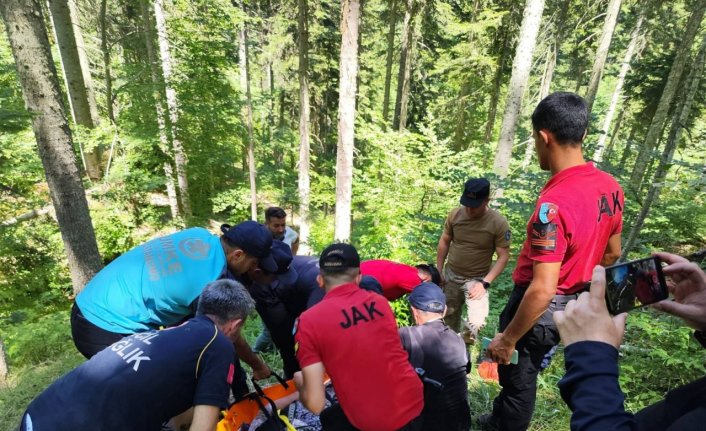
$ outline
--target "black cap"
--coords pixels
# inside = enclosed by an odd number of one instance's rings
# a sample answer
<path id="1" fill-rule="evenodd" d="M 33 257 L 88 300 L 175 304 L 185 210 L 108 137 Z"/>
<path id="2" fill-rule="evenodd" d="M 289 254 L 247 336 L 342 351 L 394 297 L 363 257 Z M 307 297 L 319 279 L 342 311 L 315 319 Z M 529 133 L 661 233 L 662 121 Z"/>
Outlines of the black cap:
<path id="1" fill-rule="evenodd" d="M 461 195 L 460 202 L 463 206 L 474 208 L 478 207 L 489 197 L 490 185 L 489 181 L 483 178 L 478 178 L 476 179 L 469 179 L 465 184 L 463 194 Z"/>
<path id="2" fill-rule="evenodd" d="M 267 272 L 273 273 L 277 271 L 277 265 L 271 255 L 271 249 L 273 240 L 270 231 L 262 224 L 252 221 L 245 221 L 234 226 L 223 224 L 221 230 L 224 236 L 249 255 L 253 256 L 258 258 L 260 267 Z"/>
<path id="3" fill-rule="evenodd" d="M 344 243 L 336 243 L 327 247 L 321 254 L 319 261 L 320 270 L 332 272 L 344 271 L 351 268 L 360 268 L 360 258 L 356 249 L 352 245 Z"/>
<path id="4" fill-rule="evenodd" d="M 446 298 L 444 293 L 438 285 L 430 282 L 424 282 L 414 288 L 412 292 L 408 297 L 408 300 L 413 307 L 423 311 L 438 313 L 443 313 L 446 305 Z"/>
<path id="5" fill-rule="evenodd" d="M 290 246 L 283 242 L 278 240 L 273 240 L 271 251 L 271 254 L 277 266 L 277 270 L 273 272 L 270 272 L 261 267 L 266 272 L 276 276 L 280 282 L 286 285 L 290 285 L 296 282 L 298 275 L 295 269 L 291 265 L 293 258 Z"/>
<path id="6" fill-rule="evenodd" d="M 383 291 L 382 286 L 375 277 L 366 275 L 362 277 L 361 276 L 361 280 L 359 284 L 359 287 L 365 290 L 371 291 L 379 294 L 383 296 Z"/>

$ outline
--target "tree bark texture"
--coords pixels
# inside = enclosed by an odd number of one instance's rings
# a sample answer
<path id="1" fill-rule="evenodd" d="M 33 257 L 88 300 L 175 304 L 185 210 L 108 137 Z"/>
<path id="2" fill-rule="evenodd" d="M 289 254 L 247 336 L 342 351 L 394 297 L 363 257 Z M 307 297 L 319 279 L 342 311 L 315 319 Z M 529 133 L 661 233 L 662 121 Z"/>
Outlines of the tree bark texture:
<path id="1" fill-rule="evenodd" d="M 69 97 L 68 98 L 75 123 L 90 129 L 95 128 L 99 123 L 99 119 L 85 47 L 78 19 L 75 0 L 47 0 L 50 10 L 57 43 L 59 48 L 60 58 Z M 102 177 L 101 165 L 101 153 L 100 148 L 94 148 L 89 151 L 83 151 L 87 176 L 94 181 Z"/>
<path id="2" fill-rule="evenodd" d="M 394 44 L 397 16 L 397 10 L 398 0 L 391 0 L 390 7 L 389 28 L 387 38 L 386 66 L 384 90 L 383 105 L 383 118 L 386 124 L 389 119 L 389 111 L 390 93 L 392 70 L 394 51 Z"/>
<path id="3" fill-rule="evenodd" d="M 252 102 L 250 84 L 249 55 L 248 48 L 247 23 L 244 21 L 241 25 L 239 33 L 239 59 L 241 91 L 245 94 L 246 98 L 245 111 L 247 134 L 247 159 L 251 197 L 251 219 L 257 222 L 257 199 L 256 176 L 256 170 L 254 154 L 253 121 Z M 246 14 L 244 2 L 240 0 L 240 6 L 244 14 Z"/>
<path id="4" fill-rule="evenodd" d="M 143 31 L 153 87 L 153 98 L 154 98 L 158 128 L 160 148 L 166 158 L 163 164 L 163 168 L 165 175 L 165 183 L 172 219 L 177 221 L 181 215 L 181 211 L 179 207 L 178 199 L 172 164 L 172 152 L 170 148 L 169 141 L 168 130 L 166 124 L 166 109 L 164 100 L 165 98 L 163 91 L 163 77 L 158 67 L 152 33 L 153 26 L 150 17 L 149 5 L 148 0 L 141 0 L 140 3 L 143 22 Z"/>
<path id="5" fill-rule="evenodd" d="M 673 120 L 668 139 L 654 174 L 654 178 L 643 203 L 641 210 L 630 231 L 622 253 L 623 260 L 634 246 L 644 223 L 654 202 L 658 201 L 661 190 L 664 185 L 668 171 L 672 161 L 674 153 L 679 143 L 682 131 L 690 115 L 696 93 L 697 93 L 704 68 L 704 64 L 706 57 L 706 35 L 702 41 L 699 51 L 682 89 L 679 99 L 684 101 L 679 108 L 674 110 Z"/>
<path id="6" fill-rule="evenodd" d="M 523 15 L 518 44 L 513 62 L 512 74 L 510 80 L 499 140 L 494 161 L 494 172 L 502 178 L 508 175 L 512 155 L 512 150 L 517 124 L 521 110 L 523 95 L 527 84 L 532 63 L 532 59 L 544 7 L 544 0 L 527 0 Z"/>
<path id="7" fill-rule="evenodd" d="M 3 0 L 0 4 L 0 11 L 5 22 L 8 36 L 14 57 L 26 107 L 31 115 L 33 129 L 65 248 L 74 291 L 78 293 L 91 278 L 101 269 L 102 265 L 86 198 L 73 150 L 71 131 L 68 124 L 60 92 L 57 74 L 51 55 L 48 38 L 44 25 L 42 8 L 37 0 Z"/>
<path id="8" fill-rule="evenodd" d="M 356 81 L 358 70 L 357 54 L 358 50 L 358 37 L 360 18 L 360 0 L 343 0 L 342 5 L 341 31 L 342 39 L 341 45 L 339 95 L 339 116 L 336 173 L 336 202 L 334 235 L 336 241 L 349 241 L 351 229 L 351 214 L 354 140 L 355 112 Z"/>
<path id="9" fill-rule="evenodd" d="M 617 79 L 616 85 L 612 95 L 610 104 L 601 128 L 601 134 L 593 155 L 593 160 L 597 162 L 602 161 L 605 144 L 611 123 L 621 97 L 622 88 L 624 84 L 626 76 L 630 69 L 630 63 L 638 45 L 638 42 L 642 34 L 641 31 L 644 15 L 641 14 L 639 17 L 631 36 L 631 39 L 625 53 Z"/>
<path id="10" fill-rule="evenodd" d="M 300 142 L 299 151 L 298 182 L 299 208 L 299 240 L 300 244 L 299 251 L 306 256 L 310 254 L 309 238 L 310 234 L 309 214 L 310 196 L 310 101 L 308 77 L 308 51 L 309 47 L 308 10 L 307 0 L 298 0 L 299 62 L 298 70 L 299 78 L 299 96 L 300 108 L 299 131 Z"/>
<path id="11" fill-rule="evenodd" d="M 592 109 L 598 89 L 607 57 L 620 10 L 621 0 L 610 0 L 608 6 L 604 23 L 598 47 L 597 47 L 594 61 L 585 100 L 586 99 L 589 115 Z"/>
<path id="12" fill-rule="evenodd" d="M 101 43 L 101 49 L 102 53 L 105 79 L 105 87 L 106 109 L 108 117 L 111 123 L 115 125 L 115 117 L 113 103 L 112 78 L 110 54 L 110 45 L 108 41 L 107 26 L 107 0 L 101 0 L 99 19 Z"/>
<path id="13" fill-rule="evenodd" d="M 179 105 L 176 92 L 171 82 L 172 78 L 173 65 L 173 61 L 169 44 L 166 20 L 163 4 L 163 0 L 154 0 L 154 10 L 161 63 L 165 86 L 166 101 L 168 110 L 171 128 L 172 146 L 178 186 L 178 195 L 181 201 L 181 207 L 183 211 L 183 215 L 188 218 L 191 214 L 191 210 L 187 172 L 187 165 L 188 161 L 182 144 L 179 137 L 178 123 L 179 111 Z"/>
<path id="14" fill-rule="evenodd" d="M 556 24 L 556 33 L 554 43 L 549 49 L 546 67 L 541 86 L 539 99 L 540 101 L 550 93 L 554 72 L 557 65 L 560 52 L 564 37 L 564 33 L 566 26 L 566 18 L 571 1 L 569 0 L 564 0 Z"/>
<path id="15" fill-rule="evenodd" d="M 695 38 L 706 10 L 706 0 L 699 0 L 694 3 L 694 8 L 688 20 L 686 28 L 677 45 L 677 51 L 663 91 L 640 152 L 635 163 L 630 179 L 630 187 L 635 191 L 640 191 L 644 174 L 647 166 L 661 136 L 671 103 L 676 92 Z"/>
<path id="16" fill-rule="evenodd" d="M 393 130 L 405 131 L 407 118 L 407 109 L 409 97 L 411 68 L 414 35 L 415 29 L 415 20 L 417 12 L 420 6 L 419 0 L 406 0 L 406 7 L 404 19 L 400 52 L 395 110 L 393 122 Z"/>

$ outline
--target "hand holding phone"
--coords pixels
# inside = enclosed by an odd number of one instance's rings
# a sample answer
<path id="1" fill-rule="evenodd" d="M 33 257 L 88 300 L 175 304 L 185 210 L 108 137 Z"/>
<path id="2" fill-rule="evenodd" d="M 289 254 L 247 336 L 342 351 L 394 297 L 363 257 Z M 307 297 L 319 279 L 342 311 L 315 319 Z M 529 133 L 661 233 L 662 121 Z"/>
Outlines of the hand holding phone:
<path id="1" fill-rule="evenodd" d="M 483 336 L 482 341 L 482 347 L 481 354 L 483 357 L 487 357 L 487 350 L 488 346 L 492 340 L 492 339 Z M 518 355 L 519 355 L 517 350 L 514 350 L 511 356 L 510 363 L 516 365 L 518 362 Z"/>
<path id="2" fill-rule="evenodd" d="M 609 313 L 615 315 L 667 299 L 669 294 L 662 269 L 660 257 L 656 256 L 615 265 L 605 268 L 606 276 L 606 302 Z"/>

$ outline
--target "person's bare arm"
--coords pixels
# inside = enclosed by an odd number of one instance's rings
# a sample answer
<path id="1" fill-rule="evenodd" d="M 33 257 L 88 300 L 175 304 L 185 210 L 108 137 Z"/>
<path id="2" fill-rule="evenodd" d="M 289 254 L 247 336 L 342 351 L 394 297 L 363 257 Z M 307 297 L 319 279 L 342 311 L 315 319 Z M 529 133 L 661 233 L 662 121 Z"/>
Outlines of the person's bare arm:
<path id="1" fill-rule="evenodd" d="M 240 336 L 234 344 L 236 352 L 239 358 L 250 366 L 252 370 L 254 380 L 260 380 L 269 377 L 272 372 L 269 367 L 258 355 L 254 353 L 249 345 L 243 336 Z"/>
<path id="2" fill-rule="evenodd" d="M 605 251 L 600 264 L 602 266 L 609 266 L 614 264 L 620 256 L 621 252 L 621 235 L 622 234 L 618 233 L 611 236 L 608 241 Z"/>
<path id="3" fill-rule="evenodd" d="M 445 231 L 444 231 L 440 237 L 437 249 L 437 257 L 436 261 L 438 270 L 441 276 L 442 284 L 444 283 L 443 272 L 444 265 L 449 249 L 452 238 L 452 236 Z"/>
<path id="4" fill-rule="evenodd" d="M 317 415 L 324 409 L 326 400 L 324 382 L 324 368 L 323 363 L 319 362 L 303 367 L 301 371 L 294 374 L 293 379 L 299 392 L 299 399 L 308 410 Z"/>
<path id="5" fill-rule="evenodd" d="M 531 329 L 538 319 L 547 309 L 556 292 L 561 262 L 546 263 L 542 262 L 535 262 L 533 268 L 533 279 L 522 300 L 514 317 L 503 332 L 497 334 L 489 345 L 487 350 L 490 358 L 500 364 L 509 364 L 512 353 L 518 340 Z"/>
<path id="6" fill-rule="evenodd" d="M 189 431 L 211 431 L 215 430 L 218 422 L 219 413 L 220 409 L 216 406 L 204 405 L 198 405 L 194 407 L 194 414 Z"/>

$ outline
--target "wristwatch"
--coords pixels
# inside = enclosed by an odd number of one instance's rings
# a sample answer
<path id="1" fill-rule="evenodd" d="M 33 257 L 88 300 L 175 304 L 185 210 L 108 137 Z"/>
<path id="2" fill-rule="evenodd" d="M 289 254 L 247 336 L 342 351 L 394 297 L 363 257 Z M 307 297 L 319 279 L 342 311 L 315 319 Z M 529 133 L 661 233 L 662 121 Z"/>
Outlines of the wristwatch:
<path id="1" fill-rule="evenodd" d="M 475 280 L 481 283 L 485 289 L 488 289 L 490 287 L 490 283 L 482 279 L 479 278 L 475 279 Z"/>
<path id="2" fill-rule="evenodd" d="M 706 348 L 706 332 L 698 330 L 694 331 L 694 336 L 699 343 L 705 348 Z"/>

